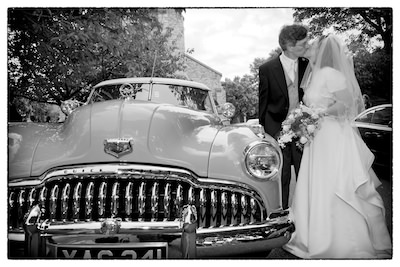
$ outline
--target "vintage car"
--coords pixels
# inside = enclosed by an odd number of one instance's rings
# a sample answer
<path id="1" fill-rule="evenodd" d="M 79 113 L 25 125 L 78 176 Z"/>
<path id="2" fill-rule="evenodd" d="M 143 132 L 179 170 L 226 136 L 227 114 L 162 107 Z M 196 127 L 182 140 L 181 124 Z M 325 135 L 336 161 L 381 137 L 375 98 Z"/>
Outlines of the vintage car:
<path id="1" fill-rule="evenodd" d="M 122 258 L 132 259 L 189 258 L 212 258 L 266 251 L 285 244 L 294 228 L 286 211 L 281 210 L 280 175 L 282 156 L 278 143 L 268 135 L 257 136 L 251 128 L 223 124 L 208 87 L 197 82 L 165 78 L 125 78 L 105 81 L 94 86 L 86 102 L 66 101 L 61 108 L 69 115 L 64 123 L 9 123 L 8 204 L 8 258 L 90 258 L 99 259 Z M 227 104 L 223 111 L 227 117 L 232 116 L 232 106 Z"/>
<path id="2" fill-rule="evenodd" d="M 390 175 L 392 167 L 392 153 L 393 149 L 392 136 L 392 104 L 383 104 L 374 106 L 360 113 L 354 120 L 354 125 L 358 128 L 363 139 L 367 145 L 375 155 L 374 167 L 376 171 L 383 172 Z"/>

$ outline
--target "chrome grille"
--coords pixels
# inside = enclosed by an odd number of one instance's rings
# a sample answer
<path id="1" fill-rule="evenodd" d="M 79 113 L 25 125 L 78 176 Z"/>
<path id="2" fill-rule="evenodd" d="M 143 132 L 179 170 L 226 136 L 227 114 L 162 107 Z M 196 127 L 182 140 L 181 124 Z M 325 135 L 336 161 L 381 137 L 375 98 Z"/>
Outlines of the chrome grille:
<path id="1" fill-rule="evenodd" d="M 83 221 L 99 221 L 106 218 L 115 217 L 120 218 L 125 221 L 142 221 L 153 222 L 178 220 L 181 208 L 186 204 L 195 204 L 198 214 L 198 228 L 209 228 L 250 224 L 264 219 L 265 210 L 260 204 L 260 199 L 256 193 L 245 186 L 236 184 L 200 181 L 187 172 L 168 169 L 147 168 L 149 169 L 122 168 L 118 165 L 110 170 L 83 168 L 60 170 L 48 174 L 35 185 L 27 186 L 21 182 L 9 187 L 9 229 L 21 229 L 24 215 L 32 205 L 39 204 L 42 210 L 42 220 L 53 222 L 73 223 Z"/>

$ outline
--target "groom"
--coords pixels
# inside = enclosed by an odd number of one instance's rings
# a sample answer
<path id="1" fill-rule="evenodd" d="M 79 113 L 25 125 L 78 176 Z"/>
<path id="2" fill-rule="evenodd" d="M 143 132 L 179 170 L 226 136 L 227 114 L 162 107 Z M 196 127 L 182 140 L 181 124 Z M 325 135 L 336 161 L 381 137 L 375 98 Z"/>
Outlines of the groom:
<path id="1" fill-rule="evenodd" d="M 308 47 L 308 29 L 301 25 L 295 24 L 284 26 L 281 30 L 279 37 L 279 44 L 283 52 L 277 57 L 268 61 L 259 67 L 259 122 L 264 128 L 266 133 L 277 138 L 281 129 L 281 124 L 286 118 L 289 112 L 295 108 L 302 99 L 304 92 L 300 87 L 300 83 L 308 63 L 308 60 L 302 57 Z M 291 178 L 291 165 L 294 165 L 297 179 L 302 153 L 296 146 L 294 142 L 288 144 L 282 151 L 283 155 L 283 163 L 281 179 L 282 191 L 282 209 L 288 209 L 289 189 Z"/>

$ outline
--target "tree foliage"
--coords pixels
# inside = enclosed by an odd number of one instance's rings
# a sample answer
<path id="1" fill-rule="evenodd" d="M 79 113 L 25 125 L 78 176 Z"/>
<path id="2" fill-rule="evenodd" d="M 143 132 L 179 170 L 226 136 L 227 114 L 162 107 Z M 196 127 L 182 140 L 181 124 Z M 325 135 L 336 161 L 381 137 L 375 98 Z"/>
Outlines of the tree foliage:
<path id="1" fill-rule="evenodd" d="M 344 34 L 345 32 L 348 36 L 347 43 L 354 56 L 354 61 L 356 76 L 361 88 L 362 92 L 370 95 L 371 99 L 376 103 L 383 102 L 392 102 L 392 57 L 393 29 L 392 8 L 295 8 L 294 16 L 295 20 L 308 26 L 312 36 L 317 36 L 327 34 L 326 29 L 332 28 L 335 33 Z M 376 46 L 377 43 L 383 43 L 383 47 Z"/>
<path id="2" fill-rule="evenodd" d="M 233 121 L 242 121 L 242 118 L 252 119 L 253 118 L 258 118 L 258 107 L 259 103 L 258 94 L 258 90 L 259 74 L 258 70 L 261 65 L 267 61 L 279 55 L 280 51 L 280 47 L 271 51 L 268 58 L 255 58 L 252 64 L 250 64 L 250 75 L 246 74 L 242 77 L 236 76 L 233 81 L 229 79 L 225 79 L 222 85 L 226 92 L 227 96 L 227 101 L 235 105 L 237 111 L 234 119 L 233 117 Z"/>
<path id="3" fill-rule="evenodd" d="M 157 58 L 154 70 L 154 76 L 172 77 L 179 70 L 183 68 L 182 59 L 183 55 L 174 52 L 174 47 L 167 44 L 171 29 L 165 31 L 157 18 L 157 10 L 141 8 L 137 9 L 81 8 L 13 8 L 8 10 L 8 66 L 9 96 L 12 100 L 14 96 L 22 96 L 35 101 L 55 103 L 59 104 L 64 100 L 72 98 L 84 101 L 89 88 L 100 81 L 113 78 L 147 76 L 151 76 L 153 72 L 153 61 Z"/>
<path id="4" fill-rule="evenodd" d="M 236 114 L 232 121 L 242 121 L 243 117 L 249 118 L 253 118 L 257 117 L 258 109 L 258 86 L 255 77 L 251 75 L 245 75 L 241 78 L 236 76 L 233 81 L 229 79 L 225 79 L 225 82 L 222 82 L 222 85 L 226 92 L 226 100 L 234 105 L 236 109 Z"/>
<path id="5" fill-rule="evenodd" d="M 367 94 L 372 97 L 372 101 L 376 104 L 383 103 L 392 103 L 392 80 L 391 57 L 386 54 L 383 50 L 377 50 L 371 53 L 364 49 L 359 51 L 358 52 L 354 59 L 355 69 L 356 76 L 359 83 L 361 89 L 363 93 Z"/>
<path id="6" fill-rule="evenodd" d="M 295 11 L 293 15 L 296 21 L 308 24 L 311 34 L 314 35 L 320 35 L 327 29 L 332 27 L 335 32 L 342 33 L 352 31 L 357 31 L 358 41 L 362 42 L 367 46 L 373 46 L 374 37 L 383 42 L 383 49 L 387 54 L 391 54 L 392 48 L 392 34 L 393 28 L 392 8 L 295 8 Z"/>

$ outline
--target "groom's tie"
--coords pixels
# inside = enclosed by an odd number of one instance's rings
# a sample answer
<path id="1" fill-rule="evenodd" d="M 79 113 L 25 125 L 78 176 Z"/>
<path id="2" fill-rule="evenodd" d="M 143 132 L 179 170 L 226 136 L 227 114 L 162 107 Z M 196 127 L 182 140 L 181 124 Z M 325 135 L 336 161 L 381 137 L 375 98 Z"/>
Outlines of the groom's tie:
<path id="1" fill-rule="evenodd" d="M 297 69 L 295 66 L 295 64 L 293 64 L 293 72 L 294 80 L 290 79 L 290 81 L 288 85 L 289 106 L 289 112 L 297 107 L 298 103 L 299 103 L 298 88 L 298 78 Z"/>

